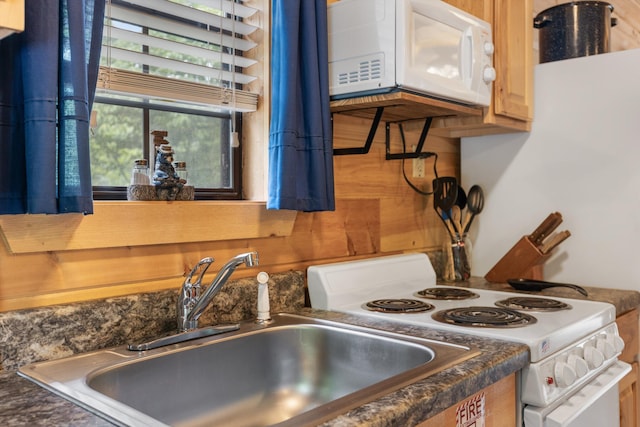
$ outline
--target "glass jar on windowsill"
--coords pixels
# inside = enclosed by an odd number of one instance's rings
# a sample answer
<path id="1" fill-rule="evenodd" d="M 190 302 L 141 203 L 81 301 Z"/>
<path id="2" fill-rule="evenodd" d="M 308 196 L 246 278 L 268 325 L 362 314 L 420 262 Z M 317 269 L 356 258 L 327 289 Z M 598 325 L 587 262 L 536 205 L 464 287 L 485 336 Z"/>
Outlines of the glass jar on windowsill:
<path id="1" fill-rule="evenodd" d="M 134 165 L 132 171 L 130 185 L 149 185 L 150 181 L 149 176 L 149 172 L 148 161 L 145 159 L 139 159 L 134 161 Z"/>

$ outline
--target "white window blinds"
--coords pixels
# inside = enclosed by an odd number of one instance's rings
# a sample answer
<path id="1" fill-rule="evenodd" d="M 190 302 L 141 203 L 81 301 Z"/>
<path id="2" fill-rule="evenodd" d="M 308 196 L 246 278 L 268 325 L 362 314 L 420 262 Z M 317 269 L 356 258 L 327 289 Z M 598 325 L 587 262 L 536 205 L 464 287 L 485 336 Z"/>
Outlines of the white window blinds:
<path id="1" fill-rule="evenodd" d="M 256 110 L 257 95 L 241 88 L 256 78 L 246 71 L 257 62 L 242 55 L 257 45 L 249 37 L 258 27 L 247 23 L 257 10 L 230 0 L 106 0 L 106 6 L 101 65 L 97 88 L 100 94 L 132 96 L 163 102 L 181 102 L 242 112 Z"/>

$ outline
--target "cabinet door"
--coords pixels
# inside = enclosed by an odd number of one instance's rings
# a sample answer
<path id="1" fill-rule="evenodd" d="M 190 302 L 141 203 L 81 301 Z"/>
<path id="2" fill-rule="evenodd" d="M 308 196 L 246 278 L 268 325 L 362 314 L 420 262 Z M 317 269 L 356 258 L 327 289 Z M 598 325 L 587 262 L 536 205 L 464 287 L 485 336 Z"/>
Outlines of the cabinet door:
<path id="1" fill-rule="evenodd" d="M 623 314 L 616 318 L 616 322 L 618 326 L 620 336 L 626 344 L 622 354 L 619 358 L 624 361 L 632 365 L 632 371 L 623 378 L 619 384 L 620 402 L 620 427 L 637 427 L 640 422 L 640 393 L 638 389 L 639 374 L 638 363 L 638 357 L 640 346 L 640 337 L 639 330 L 640 314 L 637 308 Z"/>
<path id="2" fill-rule="evenodd" d="M 512 427 L 516 425 L 516 388 L 515 373 L 489 386 L 472 396 L 445 410 L 439 414 L 417 425 L 416 427 L 452 427 L 462 425 L 472 425 L 460 420 L 461 412 L 467 407 L 469 402 L 477 402 L 479 397 L 484 401 L 482 413 L 482 421 L 478 420 L 474 425 L 482 425 L 496 427 Z"/>
<path id="3" fill-rule="evenodd" d="M 446 2 L 479 18 L 490 23 L 493 21 L 493 14 L 492 16 L 493 6 L 491 0 L 443 0 Z"/>
<path id="4" fill-rule="evenodd" d="M 620 427 L 637 427 L 639 422 L 638 411 L 638 363 L 632 363 L 632 371 L 627 374 L 621 381 L 619 384 L 620 406 Z"/>
<path id="5" fill-rule="evenodd" d="M 527 121 L 532 119 L 533 105 L 533 6 L 532 0 L 513 1 L 509 0 L 494 0 L 494 15 L 493 36 L 495 48 L 494 63 L 498 77 L 494 83 L 494 114 Z"/>

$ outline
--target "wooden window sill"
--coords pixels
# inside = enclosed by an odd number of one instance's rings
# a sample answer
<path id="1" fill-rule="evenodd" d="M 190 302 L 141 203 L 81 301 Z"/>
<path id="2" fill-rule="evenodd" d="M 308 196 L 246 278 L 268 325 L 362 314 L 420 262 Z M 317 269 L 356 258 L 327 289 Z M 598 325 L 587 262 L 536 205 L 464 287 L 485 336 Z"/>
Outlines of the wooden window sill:
<path id="1" fill-rule="evenodd" d="M 72 214 L 56 215 L 0 215 L 0 228 L 7 246 L 12 253 L 25 253 L 134 246 L 243 239 L 291 235 L 297 212 L 285 210 L 267 210 L 265 202 L 239 201 L 133 202 L 95 201 L 93 215 Z"/>

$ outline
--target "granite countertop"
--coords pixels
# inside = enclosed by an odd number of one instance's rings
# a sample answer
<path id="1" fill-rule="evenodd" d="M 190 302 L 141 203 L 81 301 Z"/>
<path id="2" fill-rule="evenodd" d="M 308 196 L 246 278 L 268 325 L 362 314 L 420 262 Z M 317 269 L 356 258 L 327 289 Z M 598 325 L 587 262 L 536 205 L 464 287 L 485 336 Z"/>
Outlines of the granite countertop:
<path id="1" fill-rule="evenodd" d="M 364 326 L 471 347 L 480 351 L 479 355 L 418 382 L 400 389 L 364 405 L 323 424 L 323 426 L 353 426 L 357 425 L 398 426 L 412 425 L 429 418 L 480 390 L 521 369 L 528 361 L 528 349 L 524 345 L 407 325 L 338 313 L 304 308 L 296 312 L 306 316 Z M 0 425 L 9 427 L 20 426 L 108 426 L 113 425 L 103 419 L 21 377 L 14 371 L 0 372 Z"/>
<path id="2" fill-rule="evenodd" d="M 159 336 L 175 320 L 175 290 L 71 305 L 0 314 L 0 365 L 5 370 L 0 372 L 0 425 L 9 427 L 20 426 L 110 426 L 109 422 L 19 376 L 16 371 L 22 364 L 56 358 L 101 348 L 122 345 L 124 338 L 139 339 Z M 473 347 L 481 351 L 479 355 L 427 378 L 393 392 L 327 422 L 322 426 L 353 426 L 358 425 L 395 426 L 414 425 L 437 414 L 465 398 L 519 370 L 528 363 L 528 349 L 524 345 L 358 316 L 304 308 L 304 272 L 290 272 L 270 278 L 270 304 L 273 312 L 291 312 L 317 318 L 342 322 Z M 256 297 L 255 280 L 239 280 L 216 297 L 217 305 L 211 310 L 219 315 L 210 318 L 206 324 L 223 323 L 255 318 Z M 587 287 L 589 298 L 569 289 L 552 288 L 544 291 L 540 295 L 598 300 L 613 303 L 619 315 L 640 306 L 640 292 Z M 466 282 L 440 283 L 445 285 L 514 291 L 508 284 L 492 284 L 479 277 Z M 78 321 L 83 327 L 78 331 Z M 150 317 L 157 321 L 148 322 Z"/>
<path id="3" fill-rule="evenodd" d="M 545 289 L 539 292 L 528 292 L 516 290 L 506 283 L 491 283 L 482 278 L 475 277 L 465 282 L 442 282 L 438 284 L 444 285 L 484 289 L 512 292 L 516 292 L 522 294 L 526 293 L 536 295 L 551 297 L 567 298 L 598 301 L 610 303 L 616 307 L 616 317 L 640 306 L 640 292 L 628 290 L 581 286 L 587 291 L 588 295 L 587 297 L 574 290 L 568 288 L 556 287 Z"/>
<path id="4" fill-rule="evenodd" d="M 1 371 L 0 376 L 0 424 L 7 427 L 48 426 L 87 426 L 110 426 L 114 425 L 94 415 L 74 404 L 21 377 L 14 371 Z"/>

